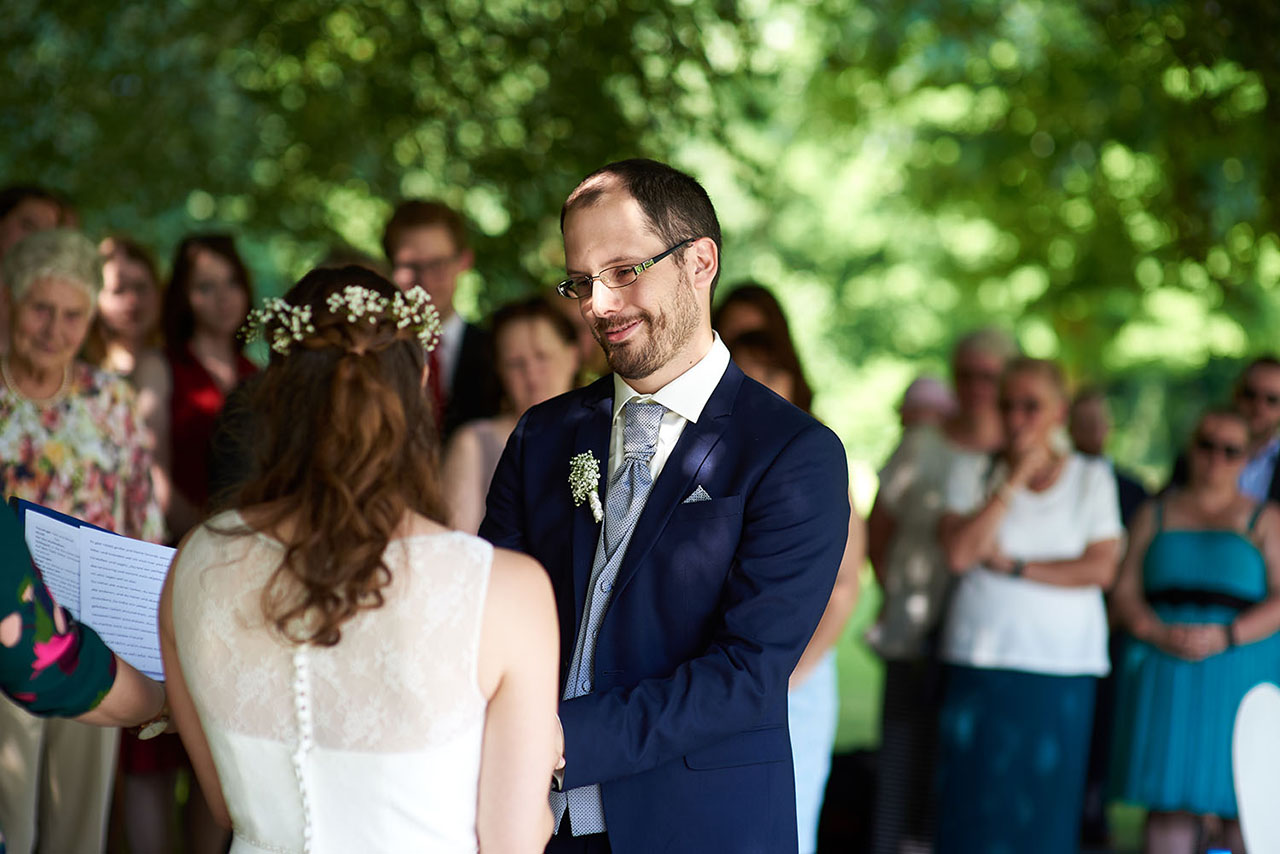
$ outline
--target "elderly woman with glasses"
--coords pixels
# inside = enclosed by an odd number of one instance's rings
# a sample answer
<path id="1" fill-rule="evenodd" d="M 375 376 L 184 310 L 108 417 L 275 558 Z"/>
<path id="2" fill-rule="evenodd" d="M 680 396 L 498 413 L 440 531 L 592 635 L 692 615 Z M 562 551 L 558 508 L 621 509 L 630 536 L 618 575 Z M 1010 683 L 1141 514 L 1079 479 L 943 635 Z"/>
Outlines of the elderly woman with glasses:
<path id="1" fill-rule="evenodd" d="M 1115 481 L 1108 463 L 1071 452 L 1063 431 L 1069 403 L 1061 371 L 1053 362 L 1024 358 L 1012 361 L 1000 383 L 999 402 L 1005 436 L 1004 448 L 993 457 L 956 461 L 948 480 L 939 535 L 951 569 L 960 575 L 943 632 L 941 656 L 948 669 L 941 719 L 939 756 L 941 791 L 936 851 L 940 854 L 1001 851 L 1058 854 L 1077 851 L 1096 679 L 1108 671 L 1107 620 L 1102 591 L 1115 576 L 1122 530 Z"/>
<path id="2" fill-rule="evenodd" d="M 1245 693 L 1259 682 L 1276 680 L 1280 665 L 1280 508 L 1244 494 L 1238 485 L 1250 438 L 1248 419 L 1237 410 L 1210 410 L 1200 418 L 1189 449 L 1189 482 L 1142 507 L 1135 521 L 1130 545 L 1113 594 L 1113 610 L 1133 637 L 1117 667 L 1119 683 L 1113 780 L 1117 796 L 1148 808 L 1146 851 L 1173 854 L 1197 851 L 1206 815 L 1216 817 L 1223 833 L 1222 846 L 1242 851 L 1233 786 L 1231 750 L 1234 715 Z"/>
<path id="3" fill-rule="evenodd" d="M 59 229 L 35 233 L 15 245 L 3 258 L 3 278 L 11 304 L 10 349 L 0 360 L 0 493 L 18 496 L 124 535 L 158 542 L 162 536 L 162 515 L 152 495 L 150 438 L 136 412 L 134 393 L 123 379 L 108 375 L 76 359 L 90 325 L 102 279 L 102 262 L 95 246 L 75 231 Z M 38 834 L 41 851 L 86 852 L 102 850 L 119 731 L 93 728 L 71 721 L 38 719 L 6 701 L 0 704 L 0 754 L 6 756 L 6 771 L 0 775 L 0 819 L 14 851 L 29 851 Z"/>

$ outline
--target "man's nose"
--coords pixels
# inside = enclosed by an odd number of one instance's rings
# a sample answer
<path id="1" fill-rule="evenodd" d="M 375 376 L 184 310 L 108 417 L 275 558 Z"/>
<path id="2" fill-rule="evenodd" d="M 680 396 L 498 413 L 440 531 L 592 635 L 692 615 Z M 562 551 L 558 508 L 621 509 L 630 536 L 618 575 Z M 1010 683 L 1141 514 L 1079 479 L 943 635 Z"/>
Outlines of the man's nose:
<path id="1" fill-rule="evenodd" d="M 596 278 L 592 281 L 591 310 L 595 315 L 600 316 L 615 313 L 622 305 L 621 295 L 616 291 L 606 286 L 600 279 Z"/>

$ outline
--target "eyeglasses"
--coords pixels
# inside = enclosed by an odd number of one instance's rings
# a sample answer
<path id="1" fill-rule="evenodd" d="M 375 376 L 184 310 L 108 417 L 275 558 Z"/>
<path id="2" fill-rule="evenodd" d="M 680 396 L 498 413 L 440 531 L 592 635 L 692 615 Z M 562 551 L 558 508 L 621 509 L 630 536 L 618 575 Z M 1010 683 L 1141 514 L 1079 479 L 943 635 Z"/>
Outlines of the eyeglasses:
<path id="1" fill-rule="evenodd" d="M 1268 406 L 1274 408 L 1280 406 L 1280 395 L 1267 393 L 1250 386 L 1243 386 L 1239 392 L 1239 396 L 1244 400 L 1255 402 L 1263 402 Z"/>
<path id="2" fill-rule="evenodd" d="M 598 280 L 609 289 L 620 289 L 633 284 L 643 272 L 673 253 L 694 242 L 697 238 L 687 238 L 657 255 L 636 265 L 623 265 L 606 269 L 595 275 L 575 276 L 559 282 L 555 288 L 562 297 L 581 300 L 592 295 L 594 281 Z"/>
<path id="3" fill-rule="evenodd" d="M 961 366 L 956 368 L 954 372 L 954 377 L 957 382 L 984 382 L 992 384 L 999 382 L 1001 375 L 998 371 L 993 371 Z"/>
<path id="4" fill-rule="evenodd" d="M 1206 454 L 1219 454 L 1228 461 L 1233 461 L 1242 457 L 1245 449 L 1241 446 L 1215 442 L 1206 436 L 1197 436 L 1194 442 L 1194 449 Z"/>
<path id="5" fill-rule="evenodd" d="M 446 257 L 417 262 L 402 262 L 394 264 L 394 271 L 408 271 L 412 273 L 416 282 L 426 278 L 437 276 L 446 271 L 448 267 L 456 261 L 458 256 L 454 255 Z"/>
<path id="6" fill-rule="evenodd" d="M 1039 412 L 1042 407 L 1041 401 L 1031 398 L 1024 399 L 1006 399 L 999 402 L 999 408 L 1004 414 L 1017 413 L 1029 415 L 1034 415 Z"/>

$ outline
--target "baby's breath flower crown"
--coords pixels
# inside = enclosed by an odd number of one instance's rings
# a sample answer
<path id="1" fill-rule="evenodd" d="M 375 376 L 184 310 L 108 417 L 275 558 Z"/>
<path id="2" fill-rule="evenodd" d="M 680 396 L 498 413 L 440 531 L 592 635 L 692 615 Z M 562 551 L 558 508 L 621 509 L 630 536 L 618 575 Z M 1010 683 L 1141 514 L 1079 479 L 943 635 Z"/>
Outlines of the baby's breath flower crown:
<path id="1" fill-rule="evenodd" d="M 428 353 L 438 345 L 441 328 L 438 312 L 424 289 L 418 286 L 389 298 L 367 288 L 351 285 L 327 296 L 327 309 L 337 318 L 344 318 L 350 324 L 367 323 L 373 326 L 384 320 L 392 320 L 398 329 L 406 329 L 414 333 Z M 260 336 L 277 353 L 287 356 L 295 343 L 304 341 L 317 333 L 311 305 L 294 306 L 281 298 L 272 298 L 250 313 L 245 323 L 244 336 L 248 341 Z"/>

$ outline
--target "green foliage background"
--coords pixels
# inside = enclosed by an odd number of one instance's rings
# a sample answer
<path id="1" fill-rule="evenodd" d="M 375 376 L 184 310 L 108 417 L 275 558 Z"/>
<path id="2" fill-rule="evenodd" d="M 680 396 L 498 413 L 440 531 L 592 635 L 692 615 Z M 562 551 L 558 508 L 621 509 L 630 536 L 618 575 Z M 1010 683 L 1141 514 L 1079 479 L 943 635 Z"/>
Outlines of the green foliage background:
<path id="1" fill-rule="evenodd" d="M 1030 354 L 1060 358 L 1077 381 L 1107 381 L 1117 414 L 1116 456 L 1156 479 L 1199 406 L 1222 396 L 1242 357 L 1271 348 L 1280 313 L 1280 242 L 1276 216 L 1280 6 L 1234 0 L 967 0 L 472 0 L 329 2 L 314 0 L 165 0 L 145 4 L 10 0 L 0 21 L 0 179 L 46 183 L 73 197 L 89 232 L 128 231 L 166 254 L 188 229 L 228 228 L 242 237 L 263 292 L 279 292 L 336 242 L 373 252 L 390 205 L 402 196 L 437 196 L 463 209 L 474 224 L 478 271 L 465 285 L 464 311 L 473 315 L 556 280 L 562 261 L 556 212 L 580 176 L 611 159 L 639 154 L 669 160 L 703 178 L 726 228 L 725 282 L 753 278 L 776 288 L 788 309 L 816 389 L 818 411 L 847 441 L 864 510 L 874 488 L 874 471 L 897 437 L 894 403 L 919 370 L 941 371 L 954 336 L 981 322 L 1011 327 Z"/>

